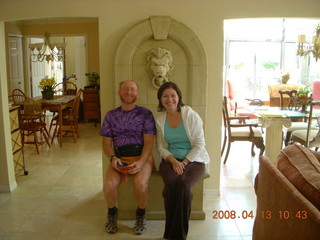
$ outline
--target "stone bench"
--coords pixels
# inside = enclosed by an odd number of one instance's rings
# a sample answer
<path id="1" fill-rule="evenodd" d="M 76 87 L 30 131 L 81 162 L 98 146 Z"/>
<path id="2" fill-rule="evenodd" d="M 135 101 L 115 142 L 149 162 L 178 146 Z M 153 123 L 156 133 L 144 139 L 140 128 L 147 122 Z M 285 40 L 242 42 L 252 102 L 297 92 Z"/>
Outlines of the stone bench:
<path id="1" fill-rule="evenodd" d="M 159 172 L 157 171 L 152 173 L 149 184 L 150 187 L 149 192 L 149 199 L 148 204 L 146 210 L 147 215 L 147 219 L 152 220 L 164 220 L 165 218 L 164 204 L 163 202 L 162 191 L 164 186 L 162 178 Z M 123 182 L 120 187 L 119 192 L 118 208 L 119 210 L 118 219 L 126 220 L 130 220 L 135 219 L 136 202 L 133 193 L 133 189 L 132 178 L 130 175 L 128 178 L 128 183 Z M 204 178 L 194 186 L 192 190 L 193 194 L 192 209 L 190 219 L 193 220 L 201 220 L 205 219 L 205 214 L 203 210 L 203 192 Z"/>

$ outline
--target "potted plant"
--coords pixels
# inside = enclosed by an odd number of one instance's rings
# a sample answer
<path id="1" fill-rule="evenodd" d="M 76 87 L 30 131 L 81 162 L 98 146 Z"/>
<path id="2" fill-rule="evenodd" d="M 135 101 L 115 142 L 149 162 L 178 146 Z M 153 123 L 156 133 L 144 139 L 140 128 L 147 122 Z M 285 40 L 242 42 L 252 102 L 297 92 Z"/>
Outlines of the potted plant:
<path id="1" fill-rule="evenodd" d="M 46 77 L 40 80 L 38 88 L 42 89 L 42 98 L 48 100 L 53 99 L 54 92 L 53 89 L 56 83 L 56 81 L 54 77 L 48 78 L 50 77 Z"/>
<path id="2" fill-rule="evenodd" d="M 304 87 L 299 89 L 297 93 L 297 101 L 299 105 L 300 105 L 302 109 L 301 110 L 302 112 L 306 112 L 306 108 L 310 103 L 311 100 L 312 102 L 312 91 L 311 87 L 307 86 Z"/>
<path id="3" fill-rule="evenodd" d="M 99 86 L 100 75 L 96 72 L 89 72 L 84 74 L 87 76 L 88 80 L 89 86 L 86 86 L 85 89 L 90 88 L 98 88 Z"/>

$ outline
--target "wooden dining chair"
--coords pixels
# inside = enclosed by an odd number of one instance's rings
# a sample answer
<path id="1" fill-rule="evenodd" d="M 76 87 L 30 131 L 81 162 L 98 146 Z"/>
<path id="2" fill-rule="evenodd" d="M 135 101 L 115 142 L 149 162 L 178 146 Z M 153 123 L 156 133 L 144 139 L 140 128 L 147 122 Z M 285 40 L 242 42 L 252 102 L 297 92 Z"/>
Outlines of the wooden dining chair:
<path id="1" fill-rule="evenodd" d="M 246 116 L 240 117 L 229 117 L 228 101 L 226 95 L 223 100 L 223 106 L 222 110 L 224 126 L 224 135 L 223 146 L 221 152 L 221 156 L 223 156 L 226 145 L 227 149 L 225 154 L 224 163 L 225 164 L 228 158 L 229 153 L 232 142 L 239 141 L 247 141 L 252 143 L 251 150 L 251 155 L 255 157 L 254 146 L 260 149 L 260 153 L 259 156 L 263 156 L 262 155 L 265 149 L 263 135 L 258 125 L 258 124 L 249 123 L 245 123 L 243 120 L 250 118 Z M 233 120 L 237 120 L 234 123 Z"/>
<path id="2" fill-rule="evenodd" d="M 62 96 L 64 92 L 64 86 L 63 82 L 58 82 L 60 83 L 55 84 L 53 88 L 54 94 L 54 96 Z M 53 114 L 52 115 L 49 127 L 49 133 L 51 133 L 51 131 L 54 125 L 55 125 L 56 117 L 58 114 L 58 112 L 56 111 L 49 111 Z"/>
<path id="3" fill-rule="evenodd" d="M 320 101 L 313 101 L 310 103 L 310 107 L 308 119 L 307 128 L 302 130 L 296 130 L 292 132 L 291 137 L 290 144 L 293 143 L 299 143 L 309 148 L 316 148 L 316 151 L 320 146 L 320 131 L 319 127 L 320 121 L 320 112 L 315 113 L 315 108 L 319 108 L 320 104 Z M 315 121 L 316 119 L 316 127 L 313 122 L 314 121 Z"/>
<path id="4" fill-rule="evenodd" d="M 69 82 L 63 81 L 65 82 L 61 82 L 55 85 L 54 90 L 54 94 L 59 96 L 64 95 L 76 95 L 77 93 L 77 86 L 73 82 Z M 49 131 L 50 133 L 52 129 L 55 124 L 56 119 L 55 117 L 57 116 L 58 112 L 54 111 L 52 113 L 52 118 L 49 127 Z M 70 108 L 66 109 L 63 111 L 70 111 Z"/>
<path id="5" fill-rule="evenodd" d="M 66 81 L 64 83 L 64 90 L 63 95 L 76 95 L 77 93 L 77 87 L 75 83 Z"/>
<path id="6" fill-rule="evenodd" d="M 299 108 L 297 101 L 297 90 L 287 90 L 289 91 L 283 90 L 279 90 L 280 102 L 280 106 L 281 108 L 286 107 L 290 110 L 298 110 Z M 287 101 L 284 99 L 288 98 L 287 99 Z M 287 102 L 287 104 L 285 103 Z"/>
<path id="7" fill-rule="evenodd" d="M 64 86 L 63 82 L 58 82 L 60 83 L 55 84 L 53 88 L 54 94 L 55 96 L 59 96 L 63 95 L 64 91 Z"/>
<path id="8" fill-rule="evenodd" d="M 70 111 L 66 111 L 63 113 L 62 120 L 62 129 L 63 137 L 73 137 L 74 142 L 76 142 L 76 137 L 80 137 L 78 125 L 79 111 L 79 109 L 81 98 L 80 99 L 82 91 L 81 88 L 77 93 L 76 97 L 73 102 L 72 107 Z M 55 137 L 59 137 L 59 133 L 60 131 L 59 126 L 60 126 L 59 122 L 59 118 L 57 115 L 54 120 L 56 122 L 54 123 L 55 127 L 54 132 L 52 136 L 52 144 L 53 142 Z"/>
<path id="9" fill-rule="evenodd" d="M 257 120 L 258 116 L 257 115 L 252 113 L 248 108 L 248 107 L 257 106 L 261 106 L 264 104 L 262 100 L 257 98 L 245 98 L 240 101 L 239 103 L 236 99 L 237 92 L 236 94 L 234 83 L 231 82 L 233 81 L 227 80 L 226 83 L 226 96 L 228 100 L 228 107 L 230 112 L 229 116 L 244 116 L 249 117 L 250 121 L 250 122 L 254 122 L 259 124 Z M 245 119 L 239 118 L 240 123 L 241 122 Z M 263 131 L 263 129 L 261 126 L 261 130 Z"/>
<path id="10" fill-rule="evenodd" d="M 9 97 L 10 97 L 15 105 L 18 105 L 26 100 L 27 98 L 26 94 L 21 90 L 19 89 L 14 89 Z"/>
<path id="11" fill-rule="evenodd" d="M 279 90 L 280 98 L 280 107 L 282 108 L 286 107 L 290 110 L 299 110 L 300 108 L 297 101 L 297 90 L 293 90 L 287 91 Z M 292 118 L 291 125 L 289 128 L 284 127 L 284 142 L 285 146 L 287 146 L 290 140 L 292 132 L 298 130 L 306 130 L 308 126 L 308 123 L 304 121 L 298 121 L 300 122 L 294 121 Z M 313 129 L 317 129 L 317 127 L 313 125 L 311 125 L 312 130 Z M 287 105 L 285 105 L 285 100 L 286 96 L 288 98 L 287 103 Z"/>
<path id="12" fill-rule="evenodd" d="M 39 155 L 39 146 L 45 143 L 51 148 L 50 141 L 50 136 L 48 131 L 46 127 L 46 121 L 45 123 L 46 115 L 46 110 L 41 108 L 41 104 L 36 102 L 32 99 L 26 96 L 26 100 L 23 103 L 23 109 L 19 109 L 19 124 L 21 133 L 22 143 L 22 147 L 25 144 L 34 144 Z M 30 137 L 34 139 L 30 141 Z M 40 140 L 43 136 L 44 140 Z"/>
<path id="13" fill-rule="evenodd" d="M 55 95 L 76 95 L 77 93 L 77 85 L 72 82 L 68 82 L 64 81 L 55 85 L 53 89 Z"/>

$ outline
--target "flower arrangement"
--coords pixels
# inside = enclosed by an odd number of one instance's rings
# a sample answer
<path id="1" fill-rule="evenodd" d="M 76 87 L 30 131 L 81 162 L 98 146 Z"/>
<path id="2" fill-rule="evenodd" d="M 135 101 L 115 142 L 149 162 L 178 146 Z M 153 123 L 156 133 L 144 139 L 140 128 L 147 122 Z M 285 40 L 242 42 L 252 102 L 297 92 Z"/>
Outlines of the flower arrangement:
<path id="1" fill-rule="evenodd" d="M 299 89 L 297 93 L 297 103 L 302 107 L 302 111 L 304 112 L 306 111 L 306 107 L 309 105 L 312 100 L 312 94 L 311 96 L 312 90 L 310 86 L 306 86 L 304 87 Z"/>
<path id="2" fill-rule="evenodd" d="M 46 77 L 42 79 L 41 80 L 38 87 L 44 91 L 45 92 L 52 92 L 54 87 L 56 83 L 56 81 L 54 77 L 50 78 Z"/>
<path id="3" fill-rule="evenodd" d="M 282 69 L 281 72 L 281 83 L 285 84 L 289 81 L 290 77 L 290 75 L 288 71 L 284 69 Z"/>
<path id="4" fill-rule="evenodd" d="M 298 96 L 302 98 L 307 98 L 312 92 L 312 90 L 310 86 L 306 86 L 301 88 L 300 88 L 297 93 Z"/>

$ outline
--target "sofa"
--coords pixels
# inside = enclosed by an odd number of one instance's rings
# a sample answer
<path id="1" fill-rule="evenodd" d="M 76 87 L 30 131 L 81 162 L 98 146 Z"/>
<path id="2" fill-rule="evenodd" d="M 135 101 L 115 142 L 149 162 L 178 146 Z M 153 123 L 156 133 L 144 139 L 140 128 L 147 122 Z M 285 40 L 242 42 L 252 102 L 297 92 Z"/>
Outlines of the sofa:
<path id="1" fill-rule="evenodd" d="M 282 149 L 277 158 L 276 164 L 272 163 L 267 157 L 262 156 L 260 159 L 259 171 L 255 179 L 255 190 L 257 198 L 257 207 L 253 229 L 253 240 L 275 240 L 279 239 L 292 240 L 320 240 L 320 153 L 311 150 L 301 145 L 294 144 Z"/>

